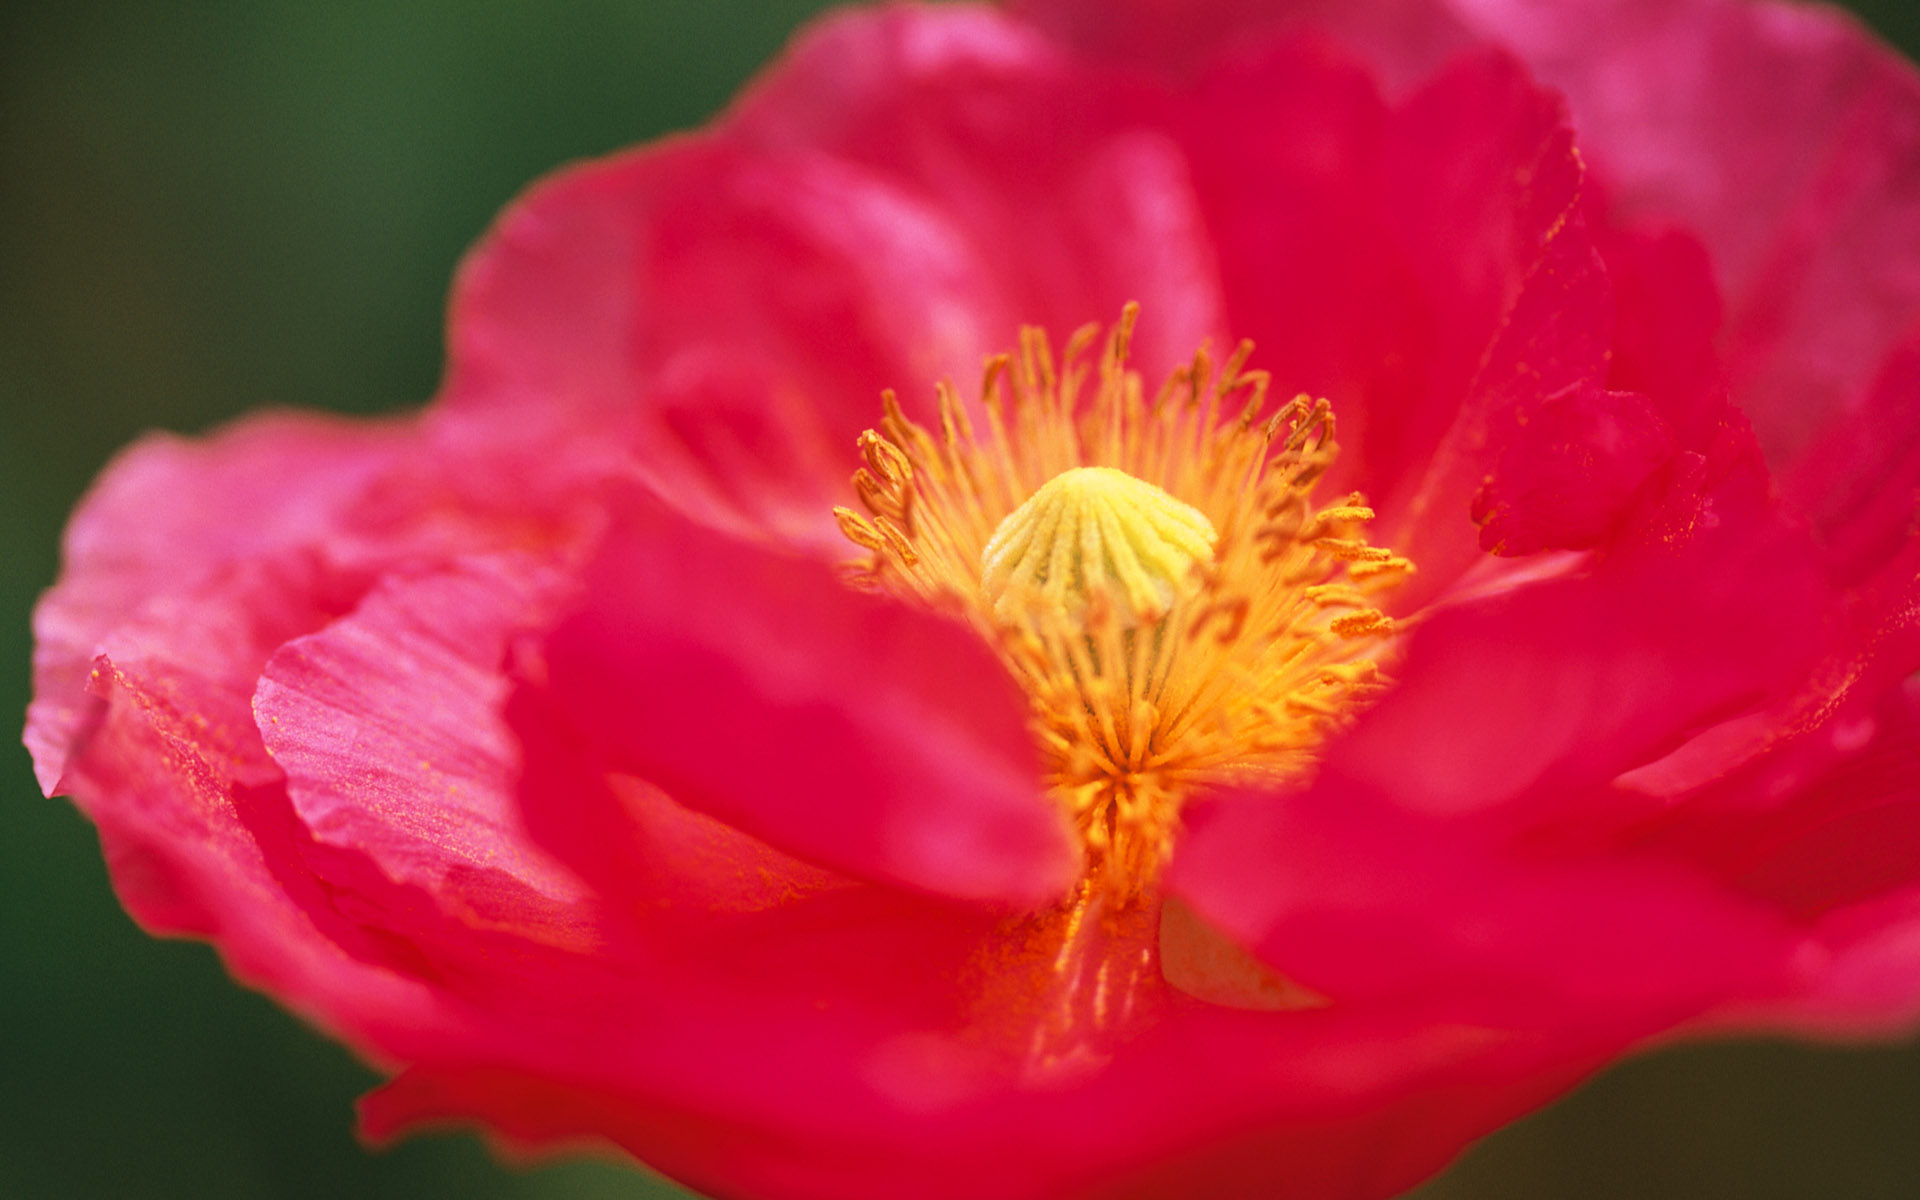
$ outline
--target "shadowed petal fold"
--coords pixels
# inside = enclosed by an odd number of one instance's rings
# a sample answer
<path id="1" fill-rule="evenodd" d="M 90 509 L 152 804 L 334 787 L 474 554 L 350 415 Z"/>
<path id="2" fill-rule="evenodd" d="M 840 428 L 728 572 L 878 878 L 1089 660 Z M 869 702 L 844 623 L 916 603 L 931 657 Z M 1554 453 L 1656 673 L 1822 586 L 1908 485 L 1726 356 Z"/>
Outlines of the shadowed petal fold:
<path id="1" fill-rule="evenodd" d="M 544 645 L 541 688 L 559 716 L 604 751 L 608 764 L 654 783 L 679 800 L 788 851 L 853 874 L 970 899 L 1034 905 L 1063 895 L 1077 867 L 1062 818 L 1044 799 L 1022 700 L 1005 670 L 971 630 L 956 621 L 850 591 L 828 566 L 702 529 L 645 501 L 631 507 L 586 577 L 584 608 L 561 624 Z"/>

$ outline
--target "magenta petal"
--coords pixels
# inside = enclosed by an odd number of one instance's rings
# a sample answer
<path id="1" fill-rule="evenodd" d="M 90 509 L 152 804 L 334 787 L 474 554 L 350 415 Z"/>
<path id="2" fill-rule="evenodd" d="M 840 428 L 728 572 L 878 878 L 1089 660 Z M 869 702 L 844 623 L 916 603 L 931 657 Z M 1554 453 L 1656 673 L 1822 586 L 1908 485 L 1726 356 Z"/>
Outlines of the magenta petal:
<path id="1" fill-rule="evenodd" d="M 854 874 L 976 900 L 1036 903 L 1062 895 L 1078 867 L 1063 819 L 1043 795 L 1022 697 L 977 634 L 955 621 L 847 589 L 826 566 L 700 530 L 650 504 L 633 509 L 587 576 L 585 608 L 555 631 L 545 646 L 548 704 L 604 751 L 611 765 L 654 782 L 678 800 L 793 853 Z"/>
<path id="2" fill-rule="evenodd" d="M 1357 50 L 1396 87 L 1432 72 L 1439 61 L 1469 45 L 1470 33 L 1439 0 L 1227 0 L 1015 0 L 1015 10 L 1086 53 L 1175 72 L 1193 72 L 1276 36 L 1300 30 L 1333 35 Z"/>
<path id="3" fill-rule="evenodd" d="M 865 1039 L 834 1023 L 799 1025 L 775 1011 L 761 1013 L 732 1051 L 690 1012 L 675 1012 L 652 1061 L 717 1057 L 722 1067 L 703 1095 L 797 1089 L 808 1101 L 783 1105 L 772 1125 L 757 1125 L 740 1099 L 702 1111 L 662 1101 L 654 1090 L 626 1085 L 612 1071 L 572 1080 L 506 1065 L 462 1064 L 412 1070 L 362 1103 L 363 1125 L 378 1138 L 402 1127 L 478 1113 L 516 1144 L 563 1145 L 587 1133 L 608 1137 L 693 1187 L 779 1200 L 882 1200 L 905 1195 L 940 1200 L 1203 1196 L 1234 1200 L 1373 1200 L 1399 1194 L 1449 1160 L 1467 1140 L 1562 1091 L 1614 1044 L 1596 1037 L 1569 1051 L 1487 1029 L 1410 1022 L 1399 1014 L 1357 1013 L 1276 1023 L 1195 1009 L 1177 1015 L 1112 1069 L 1045 1088 L 1024 1087 L 985 1068 L 964 1038 L 931 1031 Z M 1194 1064 L 1246 1059 L 1223 1088 Z M 636 1035 L 616 1028 L 608 1033 L 618 1056 Z"/>
<path id="4" fill-rule="evenodd" d="M 1481 547 L 1499 555 L 1523 555 L 1550 549 L 1586 549 L 1602 543 L 1617 528 L 1637 491 L 1672 454 L 1674 447 L 1668 427 L 1645 396 L 1580 387 L 1568 393 L 1552 395 L 1526 413 L 1525 425 L 1510 440 L 1474 502 L 1473 519 L 1481 525 Z"/>
<path id="5" fill-rule="evenodd" d="M 1215 240 L 1198 205 L 1180 145 L 1161 128 L 1165 98 L 1156 91 L 1076 62 L 1028 26 L 986 6 L 952 5 L 850 11 L 830 17 L 796 42 L 786 65 L 744 96 L 727 129 L 743 150 L 770 162 L 822 160 L 882 184 L 901 202 L 941 214 L 948 246 L 970 255 L 991 287 L 963 298 L 939 294 L 930 331 L 983 333 L 988 351 L 1011 349 L 1019 325 L 1040 324 L 1061 339 L 1084 322 L 1111 322 L 1125 303 L 1138 300 L 1148 314 L 1133 345 L 1135 360 L 1150 377 L 1186 360 L 1203 338 L 1230 333 L 1221 323 Z M 919 366 L 953 371 L 964 386 L 979 370 L 979 360 L 938 362 L 926 354 Z M 908 297 L 928 294 L 928 277 L 900 273 Z M 867 319 L 884 320 L 905 298 L 889 293 Z M 821 219 L 843 229 L 845 213 L 822 212 Z M 920 400 L 904 385 L 921 379 L 895 379 L 904 398 Z M 863 247 L 856 271 L 872 271 Z M 970 311 L 944 302 L 967 299 Z"/>
<path id="6" fill-rule="evenodd" d="M 1896 691 L 1867 706 L 1834 699 L 1835 720 L 1779 738 L 1784 747 L 1735 777 L 1694 794 L 1671 798 L 1621 843 L 1680 862 L 1747 900 L 1758 902 L 1799 926 L 1802 940 L 1792 980 L 1773 994 L 1750 998 L 1724 1016 L 1721 1023 L 1845 1034 L 1880 1033 L 1902 1029 L 1920 1015 L 1920 988 L 1910 972 L 1920 909 L 1920 725 L 1912 696 Z M 1828 752 L 1807 772 L 1809 741 Z M 1767 758 L 1799 760 L 1802 778 Z"/>
<path id="7" fill-rule="evenodd" d="M 714 525 L 756 527 L 830 557 L 841 547 L 830 513 L 853 466 L 852 439 L 879 418 L 881 390 L 894 387 L 911 410 L 928 411 L 941 378 L 971 388 L 987 355 L 1013 347 L 1022 324 L 1044 324 L 1060 339 L 1085 322 L 1114 320 L 1129 300 L 1146 306 L 1136 356 L 1153 373 L 1185 359 L 1204 337 L 1224 335 L 1213 249 L 1176 144 L 1136 117 L 1129 88 L 1076 68 L 1031 29 L 985 7 L 862 10 L 825 18 L 710 131 L 563 172 L 510 208 L 463 268 L 454 303 L 449 376 L 442 403 L 466 420 L 511 422 L 534 437 L 562 440 L 571 459 L 622 458 L 671 504 Z"/>
<path id="8" fill-rule="evenodd" d="M 293 806 L 318 841 L 362 852 L 398 884 L 411 885 L 471 922 L 534 932 L 565 921 L 565 908 L 582 900 L 580 885 L 532 846 L 518 826 L 514 792 L 519 766 L 516 748 L 499 710 L 509 688 L 502 669 L 508 637 L 536 621 L 561 583 L 549 567 L 523 559 L 474 560 L 439 575 L 384 582 L 352 613 L 316 633 L 286 643 L 267 663 L 252 704 L 266 748 L 286 774 Z"/>
<path id="9" fill-rule="evenodd" d="M 1727 386 L 1717 340 L 1722 332 L 1723 308 L 1708 252 L 1697 236 L 1674 226 L 1620 226 L 1604 224 L 1596 236 L 1613 288 L 1616 307 L 1609 389 L 1646 395 L 1671 430 L 1677 446 L 1702 451 L 1710 445 L 1727 406 Z"/>
<path id="10" fill-rule="evenodd" d="M 1654 1029 L 1734 997 L 1766 993 L 1784 977 L 1794 944 L 1785 923 L 1762 907 L 1725 895 L 1696 873 L 1652 857 L 1597 855 L 1565 831 L 1623 801 L 1605 787 L 1620 772 L 1656 758 L 1689 732 L 1795 685 L 1816 649 L 1806 614 L 1818 611 L 1819 590 L 1804 556 L 1795 568 L 1792 541 L 1768 539 L 1684 560 L 1622 564 L 1602 577 L 1543 584 L 1432 618 L 1415 636 L 1399 687 L 1330 750 L 1321 775 L 1302 796 L 1234 795 L 1199 827 L 1173 866 L 1173 889 L 1279 969 L 1336 998 L 1425 996 L 1441 1012 L 1523 1024 L 1570 1022 Z"/>
<path id="11" fill-rule="evenodd" d="M 1920 512 L 1920 333 L 1891 355 L 1861 406 L 1840 420 L 1797 462 L 1782 482 L 1784 491 L 1808 515 L 1828 551 L 1832 569 L 1841 578 L 1854 583 L 1893 560 L 1914 535 L 1916 514 Z"/>
<path id="12" fill-rule="evenodd" d="M 1556 791 L 1601 783 L 1672 748 L 1680 737 L 1795 687 L 1818 651 L 1817 623 L 1824 598 L 1805 549 L 1792 534 L 1758 531 L 1742 545 L 1723 540 L 1684 557 L 1617 563 L 1597 576 L 1548 583 L 1434 615 L 1415 636 L 1399 687 L 1328 751 L 1326 774 L 1363 781 L 1411 808 L 1437 814 L 1492 813 L 1515 801 L 1548 802 Z"/>
<path id="13" fill-rule="evenodd" d="M 410 975 L 410 961 L 342 917 L 304 862 L 304 831 L 291 811 L 278 771 L 266 757 L 253 730 L 246 700 L 260 662 L 274 645 L 327 619 L 315 605 L 312 567 L 297 562 L 229 568 L 196 591 L 160 598 L 105 639 L 88 684 L 96 708 L 84 738 L 75 746 L 59 784 L 98 826 L 118 893 L 130 912 L 150 931 L 210 937 L 238 977 L 275 993 L 321 1024 L 372 1048 L 441 1020 L 443 999 Z"/>
<path id="14" fill-rule="evenodd" d="M 1877 367 L 1920 317 L 1920 186 L 1912 168 L 1920 149 L 1920 74 L 1836 7 L 1730 0 L 1595 0 L 1549 5 L 1499 0 L 1451 0 L 1451 7 L 1479 33 L 1515 46 L 1544 80 L 1566 93 L 1585 148 L 1626 216 L 1675 219 L 1701 234 L 1713 256 L 1730 318 L 1728 338 L 1736 401 L 1749 413 L 1774 464 L 1794 459 L 1826 425 L 1861 402 Z M 1628 81 L 1659 81 L 1658 86 L 1622 86 Z"/>
<path id="15" fill-rule="evenodd" d="M 237 563 L 286 550 L 324 535 L 374 478 L 389 468 L 408 426 L 397 422 L 371 424 L 303 414 L 265 414 L 236 423 L 204 442 L 156 434 L 128 449 L 105 470 L 74 516 L 66 533 L 64 574 L 35 610 L 35 689 L 25 737 L 43 787 L 51 792 L 95 702 L 86 697 L 88 676 L 103 638 L 157 599 L 195 588 Z"/>

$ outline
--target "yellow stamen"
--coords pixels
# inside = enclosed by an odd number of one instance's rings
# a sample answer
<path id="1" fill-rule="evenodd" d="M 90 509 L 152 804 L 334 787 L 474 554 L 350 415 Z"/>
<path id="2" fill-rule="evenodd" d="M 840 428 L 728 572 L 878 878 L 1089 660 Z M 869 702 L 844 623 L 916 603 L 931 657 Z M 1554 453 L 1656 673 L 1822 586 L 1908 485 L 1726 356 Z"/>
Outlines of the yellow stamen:
<path id="1" fill-rule="evenodd" d="M 1334 423 L 1329 404 L 1302 396 L 1267 413 L 1268 376 L 1247 369 L 1248 342 L 1218 365 L 1204 346 L 1150 397 L 1125 361 L 1138 308 L 1129 304 L 1096 358 L 1099 326 L 1077 330 L 1057 358 L 1042 331 L 1023 330 L 1018 353 L 989 359 L 976 404 L 940 384 L 936 425 L 921 426 L 887 392 L 880 427 L 862 434 L 854 487 L 863 511 L 835 510 L 844 534 L 868 554 L 850 569 L 854 582 L 957 612 L 974 622 L 1027 692 L 1052 792 L 1083 837 L 1096 887 L 1123 900 L 1152 888 L 1173 844 L 1184 799 L 1203 789 L 1230 783 L 1282 784 L 1305 777 L 1318 746 L 1380 685 L 1376 652 L 1395 628 L 1373 599 L 1412 571 L 1412 563 L 1363 537 L 1373 513 L 1358 494 L 1315 508 L 1311 491 L 1335 458 Z"/>

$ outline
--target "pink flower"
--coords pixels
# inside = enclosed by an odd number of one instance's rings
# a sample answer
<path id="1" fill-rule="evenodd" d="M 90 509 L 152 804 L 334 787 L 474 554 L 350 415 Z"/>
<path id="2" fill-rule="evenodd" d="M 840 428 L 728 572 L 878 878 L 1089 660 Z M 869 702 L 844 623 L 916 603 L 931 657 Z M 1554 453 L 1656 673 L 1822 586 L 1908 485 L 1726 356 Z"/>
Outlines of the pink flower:
<path id="1" fill-rule="evenodd" d="M 1657 1038 L 1734 1029 L 1851 1036 L 1908 1030 L 1920 1009 L 1920 766 L 1910 674 L 1920 665 L 1920 81 L 1836 12 L 1730 0 L 1032 1 L 1005 11 L 956 5 L 849 11 L 820 22 L 709 130 L 561 173 L 510 209 L 460 273 L 443 393 L 419 415 L 380 422 L 268 413 L 198 441 L 151 437 L 112 464 L 71 523 L 63 576 L 41 605 L 29 744 L 46 790 L 71 794 L 97 823 L 124 904 L 150 930 L 212 939 L 234 970 L 394 1072 L 362 1110 L 371 1134 L 457 1117 L 524 1144 L 602 1137 L 690 1185 L 730 1196 L 1391 1195 L 1615 1056 Z"/>

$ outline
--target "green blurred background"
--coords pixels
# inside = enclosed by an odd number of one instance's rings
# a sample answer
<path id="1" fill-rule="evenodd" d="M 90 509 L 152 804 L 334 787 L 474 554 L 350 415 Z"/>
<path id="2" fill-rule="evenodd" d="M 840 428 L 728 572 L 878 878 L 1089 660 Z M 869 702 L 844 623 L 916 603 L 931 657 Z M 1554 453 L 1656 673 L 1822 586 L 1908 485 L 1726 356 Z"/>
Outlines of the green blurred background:
<path id="1" fill-rule="evenodd" d="M 193 431 L 263 403 L 377 412 L 425 400 L 439 373 L 442 301 L 456 257 L 518 188 L 555 165 L 704 121 L 818 4 L 802 0 L 214 0 L 193 4 L 52 0 L 0 6 L 0 662 L 0 713 L 24 711 L 30 603 L 54 574 L 61 520 L 112 450 L 150 426 Z M 231 985 L 208 948 L 143 937 L 114 903 L 90 828 L 67 804 L 39 799 L 24 751 L 14 747 L 0 772 L 0 1198 L 612 1198 L 681 1194 L 624 1168 L 578 1162 L 529 1170 L 500 1166 L 472 1136 L 427 1137 L 372 1155 L 353 1140 L 350 1105 L 374 1076 L 261 997 Z M 1478 1148 L 1420 1200 L 1908 1198 L 1920 1195 L 1920 1048 L 1845 1050 L 1743 1043 L 1688 1048 L 1634 1060 Z M 1920 10 L 1909 0 L 1855 6 L 1910 55 L 1920 43 Z"/>

